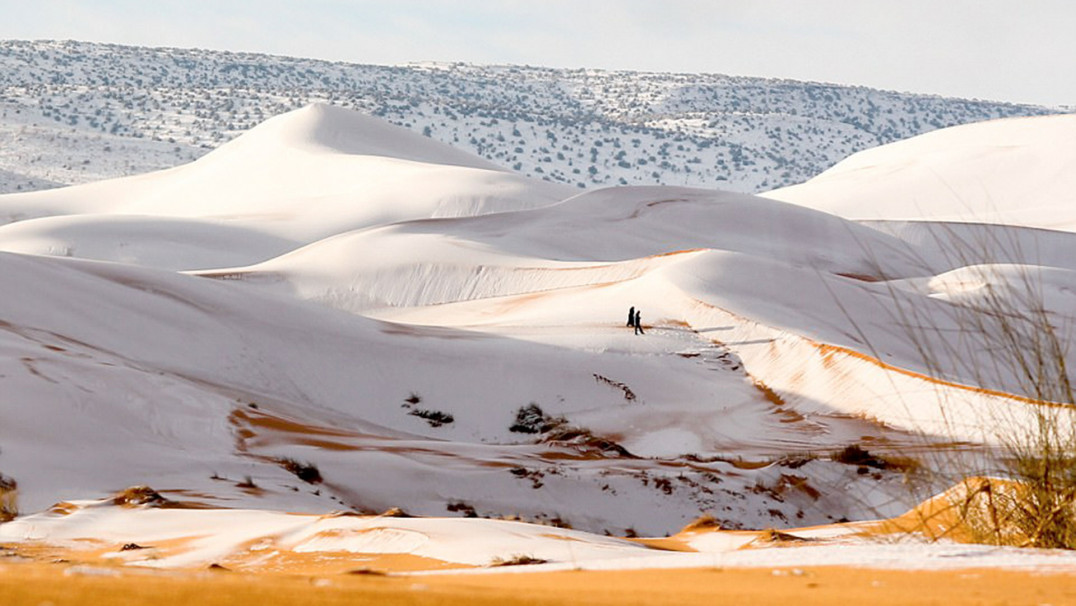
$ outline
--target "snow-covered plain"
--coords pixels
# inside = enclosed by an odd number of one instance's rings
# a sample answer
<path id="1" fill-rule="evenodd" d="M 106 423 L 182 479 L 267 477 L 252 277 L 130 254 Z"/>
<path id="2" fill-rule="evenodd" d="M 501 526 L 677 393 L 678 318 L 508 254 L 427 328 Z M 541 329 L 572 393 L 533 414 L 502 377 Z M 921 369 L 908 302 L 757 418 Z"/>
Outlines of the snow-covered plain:
<path id="1" fill-rule="evenodd" d="M 362 114 L 318 104 L 271 119 L 191 164 L 130 178 L 0 197 L 0 473 L 17 479 L 20 510 L 34 515 L 0 526 L 0 540 L 61 541 L 98 536 L 109 541 L 178 539 L 165 534 L 111 536 L 123 527 L 318 528 L 322 519 L 281 516 L 256 510 L 375 513 L 397 506 L 410 513 L 534 520 L 595 533 L 663 535 L 706 513 L 729 529 L 802 526 L 899 515 L 925 495 L 908 488 L 904 469 L 841 463 L 832 455 L 852 444 L 895 459 L 949 442 L 991 443 L 1019 430 L 1035 405 L 1018 375 L 978 371 L 993 364 L 989 342 L 970 334 L 951 363 L 933 369 L 921 355 L 924 345 L 948 352 L 954 304 L 1035 274 L 1050 316 L 1067 339 L 1075 308 L 1076 234 L 1025 227 L 1017 215 L 1052 207 L 1062 215 L 1070 206 L 1063 180 L 1076 168 L 1062 136 L 1073 116 L 1036 118 L 938 133 L 906 152 L 940 175 L 972 170 L 952 157 L 1018 150 L 1012 161 L 988 163 L 989 180 L 1006 186 L 965 189 L 960 200 L 970 208 L 1006 208 L 1011 225 L 850 220 L 861 216 L 831 198 L 825 174 L 794 196 L 796 203 L 728 192 L 643 186 L 585 192 L 521 176 Z M 163 496 L 229 510 L 215 512 L 71 505 L 67 515 L 45 512 L 54 502 L 102 498 L 129 485 L 152 484 Z M 393 534 L 409 546 L 401 528 L 416 523 L 424 534 L 474 533 L 492 541 L 507 523 L 393 519 Z M 645 553 L 637 546 L 588 534 L 575 559 Z M 911 162 L 898 146 L 845 164 L 887 173 Z M 911 309 L 933 329 L 917 336 L 899 322 Z M 1012 192 L 1041 191 L 1035 208 L 998 199 Z M 1024 169 L 1042 156 L 1063 186 L 1042 182 L 1049 175 Z M 641 310 L 645 336 L 624 326 L 629 305 Z M 220 555 L 195 549 L 175 561 L 203 563 Z M 520 537 L 562 532 L 515 525 Z M 1011 243 L 1013 246 L 961 247 L 961 242 Z M 472 553 L 483 564 L 503 548 Z"/>

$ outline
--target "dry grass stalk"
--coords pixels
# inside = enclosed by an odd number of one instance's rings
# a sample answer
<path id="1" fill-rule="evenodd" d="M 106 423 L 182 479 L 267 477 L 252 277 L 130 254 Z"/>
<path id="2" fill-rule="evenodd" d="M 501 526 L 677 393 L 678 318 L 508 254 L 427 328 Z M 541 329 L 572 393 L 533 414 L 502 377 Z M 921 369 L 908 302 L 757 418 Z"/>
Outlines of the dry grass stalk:
<path id="1" fill-rule="evenodd" d="M 933 470 L 954 470 L 958 477 L 948 481 L 958 487 L 945 494 L 948 507 L 919 508 L 917 528 L 966 533 L 971 540 L 1000 545 L 1076 549 L 1076 397 L 1066 361 L 1072 336 L 1072 320 L 1048 308 L 1043 269 L 1036 255 L 1027 255 L 1028 232 L 1010 228 L 967 225 L 934 227 L 931 236 L 935 250 L 943 253 L 945 266 L 961 269 L 964 289 L 946 293 L 944 305 L 927 309 L 910 301 L 907 294 L 892 282 L 884 283 L 899 329 L 912 345 L 928 375 L 941 380 L 972 380 L 980 387 L 1026 396 L 1030 401 L 994 400 L 978 421 L 988 428 L 983 440 L 997 445 L 978 458 L 956 454 Z M 953 417 L 947 390 L 937 390 L 939 409 L 953 435 L 967 431 L 967 420 Z M 929 274 L 936 274 L 930 263 L 922 262 Z M 868 344 L 869 339 L 857 325 L 856 329 Z"/>

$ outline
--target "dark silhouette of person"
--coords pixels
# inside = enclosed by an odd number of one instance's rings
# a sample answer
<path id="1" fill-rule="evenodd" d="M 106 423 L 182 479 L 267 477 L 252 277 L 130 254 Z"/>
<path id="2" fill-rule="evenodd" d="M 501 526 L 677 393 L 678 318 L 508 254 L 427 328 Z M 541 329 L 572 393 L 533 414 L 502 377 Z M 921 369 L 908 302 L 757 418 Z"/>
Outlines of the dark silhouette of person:
<path id="1" fill-rule="evenodd" d="M 631 327 L 635 327 L 635 309 L 633 305 L 629 310 L 627 323 L 626 326 Z"/>
<path id="2" fill-rule="evenodd" d="M 636 310 L 634 314 L 634 322 L 635 334 L 645 334 L 642 327 L 641 320 L 641 310 Z"/>

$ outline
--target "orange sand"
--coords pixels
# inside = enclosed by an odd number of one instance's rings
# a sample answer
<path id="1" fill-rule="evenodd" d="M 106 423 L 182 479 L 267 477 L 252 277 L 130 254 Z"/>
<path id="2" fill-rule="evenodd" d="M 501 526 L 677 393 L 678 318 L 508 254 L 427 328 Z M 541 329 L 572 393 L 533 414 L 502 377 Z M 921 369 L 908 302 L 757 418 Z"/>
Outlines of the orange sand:
<path id="1" fill-rule="evenodd" d="M 746 604 L 775 605 L 869 604 L 876 606 L 899 604 L 942 604 L 949 606 L 996 604 L 1076 604 L 1076 575 L 977 570 L 937 572 L 886 571 L 832 567 L 801 569 L 709 569 L 689 570 L 414 576 L 241 574 L 228 572 L 152 573 L 111 569 L 82 569 L 65 564 L 0 564 L 0 602 L 6 606 L 71 605 L 119 605 L 144 606 L 254 604 L 262 606 L 340 604 L 430 605 L 547 605 L 578 604 L 627 606 L 649 604 Z M 101 574 L 106 570 L 117 576 Z"/>

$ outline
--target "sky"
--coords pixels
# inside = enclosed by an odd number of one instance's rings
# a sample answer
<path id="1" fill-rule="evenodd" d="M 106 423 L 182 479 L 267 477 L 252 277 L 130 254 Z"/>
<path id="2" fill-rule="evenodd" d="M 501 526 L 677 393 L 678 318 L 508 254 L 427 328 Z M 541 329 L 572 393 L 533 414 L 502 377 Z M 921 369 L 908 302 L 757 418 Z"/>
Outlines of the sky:
<path id="1" fill-rule="evenodd" d="M 273 0 L 0 0 L 0 39 L 68 39 L 150 46 L 188 47 L 266 53 L 360 63 L 389 64 L 429 61 L 511 64 L 690 73 L 700 72 L 818 81 L 949 96 L 1076 107 L 1076 2 L 1065 0 Z"/>

